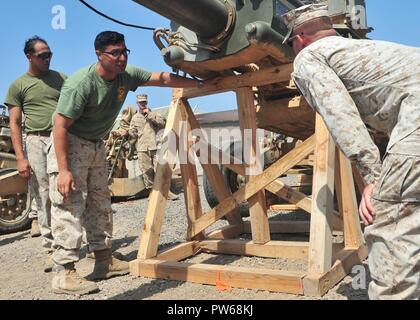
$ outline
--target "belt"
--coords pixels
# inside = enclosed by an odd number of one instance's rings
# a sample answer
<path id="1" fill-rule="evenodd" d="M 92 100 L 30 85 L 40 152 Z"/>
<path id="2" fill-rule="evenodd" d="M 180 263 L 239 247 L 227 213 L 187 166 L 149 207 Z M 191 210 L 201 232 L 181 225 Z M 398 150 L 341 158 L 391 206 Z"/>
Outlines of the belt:
<path id="1" fill-rule="evenodd" d="M 33 135 L 38 136 L 49 137 L 51 133 L 51 131 L 36 131 L 32 132 L 28 132 L 27 135 Z"/>

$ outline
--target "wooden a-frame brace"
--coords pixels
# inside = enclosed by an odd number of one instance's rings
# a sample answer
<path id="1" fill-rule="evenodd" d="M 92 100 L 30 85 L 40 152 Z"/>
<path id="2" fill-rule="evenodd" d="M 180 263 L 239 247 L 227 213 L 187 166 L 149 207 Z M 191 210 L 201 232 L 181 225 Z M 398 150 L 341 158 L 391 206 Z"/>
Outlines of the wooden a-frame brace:
<path id="1" fill-rule="evenodd" d="M 245 165 L 234 164 L 234 159 L 212 146 L 209 147 L 208 160 L 202 167 L 219 201 L 217 206 L 205 213 L 202 209 L 196 168 L 192 163 L 181 164 L 181 168 L 188 222 L 187 242 L 158 253 L 158 245 L 172 172 L 172 165 L 164 162 L 174 163 L 174 155 L 166 148 L 162 149 L 143 229 L 140 236 L 140 244 L 137 259 L 130 262 L 131 275 L 174 280 L 180 280 L 214 285 L 218 280 L 231 287 L 250 288 L 314 296 L 321 296 L 345 277 L 354 265 L 364 260 L 367 256 L 358 216 L 352 169 L 351 164 L 335 146 L 321 117 L 317 114 L 315 134 L 289 152 L 259 175 L 248 177 Z M 189 150 L 193 142 L 178 138 L 184 135 L 200 127 L 188 103 L 188 98 L 231 90 L 236 90 L 241 130 L 250 129 L 256 138 L 256 118 L 252 86 L 289 81 L 290 73 L 290 64 L 279 68 L 273 68 L 239 76 L 226 77 L 217 85 L 205 91 L 198 89 L 175 90 L 162 143 L 167 146 L 176 145 L 178 150 Z M 185 263 L 181 261 L 201 252 L 254 256 L 271 258 L 308 259 L 308 269 L 305 273 L 280 270 L 246 268 L 218 265 Z M 313 194 L 310 198 L 286 185 L 277 178 L 313 153 L 315 160 L 313 174 Z M 312 215 L 310 222 L 305 221 L 268 221 L 264 190 L 273 193 Z M 226 167 L 246 177 L 247 183 L 232 195 L 215 160 L 225 158 L 232 159 Z M 310 232 L 310 242 L 282 241 L 271 241 L 269 234 Z M 250 206 L 250 222 L 243 222 L 236 206 L 244 201 L 248 201 Z M 229 225 L 218 230 L 206 234 L 204 230 L 226 215 Z M 344 247 L 332 243 L 333 229 L 342 227 L 344 232 Z M 254 138 L 248 151 L 251 158 L 257 154 L 257 142 Z M 252 233 L 252 241 L 235 240 L 241 233 Z M 333 211 L 334 189 L 337 196 L 340 213 Z M 258 162 L 249 166 L 249 170 L 258 169 Z"/>

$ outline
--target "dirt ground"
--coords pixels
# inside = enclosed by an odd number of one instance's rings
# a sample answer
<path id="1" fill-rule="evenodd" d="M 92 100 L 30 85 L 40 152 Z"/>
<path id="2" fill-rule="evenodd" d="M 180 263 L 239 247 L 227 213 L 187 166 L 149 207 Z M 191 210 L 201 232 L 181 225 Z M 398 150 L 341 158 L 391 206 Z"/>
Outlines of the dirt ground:
<path id="1" fill-rule="evenodd" d="M 43 265 L 46 255 L 41 251 L 41 238 L 31 238 L 28 231 L 5 235 L 0 235 L 0 299 L 11 300 L 29 299 L 56 300 L 60 299 L 103 300 L 109 299 L 118 300 L 141 300 L 145 299 L 158 300 L 167 299 L 182 300 L 301 300 L 314 299 L 309 297 L 280 293 L 276 293 L 260 290 L 241 289 L 233 288 L 227 291 L 221 291 L 214 286 L 175 281 L 143 278 L 139 278 L 128 275 L 97 282 L 101 292 L 80 297 L 54 294 L 50 288 L 52 273 L 43 273 Z M 135 259 L 139 244 L 139 233 L 143 225 L 147 204 L 147 199 L 138 199 L 113 204 L 114 216 L 114 234 L 113 249 L 125 260 L 129 261 Z M 200 254 L 194 257 L 191 261 L 251 267 L 261 267 L 288 270 L 303 270 L 306 266 L 306 261 L 279 259 L 268 259 L 222 255 Z M 160 248 L 167 247 L 185 239 L 187 227 L 183 194 L 179 194 L 181 199 L 168 202 L 160 243 Z M 363 288 L 355 290 L 352 285 L 353 278 L 350 275 L 325 295 L 321 300 L 367 300 L 367 290 Z M 93 270 L 93 261 L 86 258 L 86 248 L 81 251 L 81 261 L 76 265 L 82 277 L 87 275 Z M 209 208 L 204 199 L 203 204 L 204 211 Z M 224 222 L 218 222 L 216 226 L 222 226 Z M 364 269 L 368 269 L 364 263 Z"/>

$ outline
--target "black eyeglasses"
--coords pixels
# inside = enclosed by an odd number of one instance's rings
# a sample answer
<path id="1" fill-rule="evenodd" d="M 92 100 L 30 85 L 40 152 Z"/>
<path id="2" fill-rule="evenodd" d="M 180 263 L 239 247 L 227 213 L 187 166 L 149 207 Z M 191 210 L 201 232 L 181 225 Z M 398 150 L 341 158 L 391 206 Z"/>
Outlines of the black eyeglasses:
<path id="1" fill-rule="evenodd" d="M 53 53 L 51 52 L 43 52 L 36 54 L 37 57 L 43 60 L 50 59 L 52 57 Z"/>
<path id="2" fill-rule="evenodd" d="M 127 57 L 130 53 L 131 51 L 127 48 L 123 50 L 113 50 L 109 52 L 105 51 L 102 52 L 110 55 L 115 58 L 119 58 L 122 54 L 123 55 Z"/>

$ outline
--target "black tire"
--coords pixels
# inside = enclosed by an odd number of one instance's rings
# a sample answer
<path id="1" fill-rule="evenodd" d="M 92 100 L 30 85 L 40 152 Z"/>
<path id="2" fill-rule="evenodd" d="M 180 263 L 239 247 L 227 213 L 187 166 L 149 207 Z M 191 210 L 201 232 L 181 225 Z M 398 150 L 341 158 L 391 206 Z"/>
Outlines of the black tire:
<path id="1" fill-rule="evenodd" d="M 12 195 L 11 198 L 15 201 L 22 201 L 26 205 L 21 205 L 21 213 L 17 216 L 12 219 L 6 219 L 5 215 L 3 215 L 2 209 L 9 210 L 8 204 L 4 202 L 0 202 L 0 234 L 12 233 L 29 229 L 31 225 L 31 219 L 29 218 L 29 214 L 31 210 L 31 206 L 32 200 L 28 191 L 28 193 L 17 195 Z M 0 176 L 15 171 L 15 169 L 11 168 L 5 169 L 0 169 Z M 17 207 L 15 205 L 13 208 Z"/>
<path id="2" fill-rule="evenodd" d="M 210 207 L 213 208 L 217 206 L 219 202 L 216 196 L 206 175 L 207 174 L 203 174 L 203 190 L 207 201 Z M 237 174 L 230 170 L 222 166 L 222 173 L 226 182 L 227 182 L 229 188 L 232 193 L 238 190 L 239 187 L 233 182 Z M 242 217 L 249 217 L 249 207 L 247 202 L 243 202 L 237 207 Z"/>

